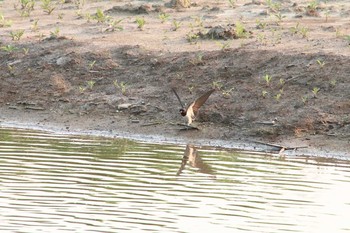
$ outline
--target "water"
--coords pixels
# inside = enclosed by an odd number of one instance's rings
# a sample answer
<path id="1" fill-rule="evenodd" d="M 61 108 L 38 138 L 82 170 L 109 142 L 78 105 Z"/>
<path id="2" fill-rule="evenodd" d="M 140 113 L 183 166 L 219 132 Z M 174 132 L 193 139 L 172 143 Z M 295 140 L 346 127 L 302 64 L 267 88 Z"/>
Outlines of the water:
<path id="1" fill-rule="evenodd" d="M 216 231 L 225 232 L 346 232 L 350 232 L 350 166 L 348 162 L 317 158 L 283 157 L 236 151 L 181 145 L 163 145 L 135 142 L 127 140 L 74 136 L 23 130 L 0 129 L 0 232 L 212 232 Z"/>

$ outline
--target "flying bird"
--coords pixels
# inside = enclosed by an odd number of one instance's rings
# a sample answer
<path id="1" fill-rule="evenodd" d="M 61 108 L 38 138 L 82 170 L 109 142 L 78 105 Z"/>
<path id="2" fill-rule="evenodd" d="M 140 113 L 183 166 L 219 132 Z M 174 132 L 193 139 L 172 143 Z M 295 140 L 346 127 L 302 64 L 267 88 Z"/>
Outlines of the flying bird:
<path id="1" fill-rule="evenodd" d="M 198 98 L 191 104 L 189 106 L 187 109 L 185 108 L 183 103 L 182 102 L 175 89 L 174 88 L 172 89 L 176 96 L 182 108 L 179 111 L 181 115 L 186 117 L 187 119 L 187 124 L 189 127 L 194 120 L 195 120 L 198 115 L 199 109 L 207 100 L 211 94 L 216 90 L 214 89 L 213 89 L 207 92 Z"/>

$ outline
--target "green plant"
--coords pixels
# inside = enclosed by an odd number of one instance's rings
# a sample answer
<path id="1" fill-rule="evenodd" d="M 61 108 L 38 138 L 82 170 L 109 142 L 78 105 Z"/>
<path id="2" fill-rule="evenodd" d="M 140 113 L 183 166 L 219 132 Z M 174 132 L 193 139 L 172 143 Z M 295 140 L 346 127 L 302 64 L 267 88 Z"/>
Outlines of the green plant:
<path id="1" fill-rule="evenodd" d="M 160 13 L 162 14 L 158 14 L 160 15 L 158 16 L 161 21 L 161 23 L 163 23 L 167 21 L 170 16 L 171 15 L 169 15 L 165 13 Z"/>
<path id="2" fill-rule="evenodd" d="M 319 5 L 317 0 L 312 0 L 312 2 L 311 0 L 307 6 L 308 9 L 314 11 L 316 11 Z"/>
<path id="3" fill-rule="evenodd" d="M 279 84 L 283 86 L 284 85 L 286 81 L 282 78 L 280 78 L 279 82 L 281 83 Z"/>
<path id="4" fill-rule="evenodd" d="M 113 83 L 116 88 L 120 89 L 123 95 L 125 95 L 127 87 L 127 83 L 123 82 L 118 83 L 118 82 L 116 79 Z"/>
<path id="5" fill-rule="evenodd" d="M 256 28 L 259 29 L 265 29 L 267 25 L 267 23 L 260 20 L 261 19 L 256 19 L 255 23 L 256 21 Z"/>
<path id="6" fill-rule="evenodd" d="M 0 47 L 1 49 L 2 50 L 8 53 L 12 53 L 14 51 L 18 49 L 19 48 L 14 47 L 16 46 L 9 45 L 4 46 Z"/>
<path id="7" fill-rule="evenodd" d="M 299 21 L 296 25 L 296 26 L 290 28 L 290 30 L 293 34 L 297 34 L 299 31 Z"/>
<path id="8" fill-rule="evenodd" d="M 63 13 L 59 13 L 58 15 L 58 19 L 62 20 L 64 15 Z"/>
<path id="9" fill-rule="evenodd" d="M 309 29 L 305 27 L 301 27 L 299 31 L 303 38 L 306 38 L 308 35 Z"/>
<path id="10" fill-rule="evenodd" d="M 93 69 L 96 62 L 96 60 L 93 61 L 89 63 L 89 68 L 92 69 Z"/>
<path id="11" fill-rule="evenodd" d="M 301 98 L 304 105 L 306 104 L 308 100 L 308 96 L 302 96 Z"/>
<path id="12" fill-rule="evenodd" d="M 330 81 L 330 85 L 333 87 L 335 87 L 337 82 L 337 80 L 333 79 Z"/>
<path id="13" fill-rule="evenodd" d="M 279 25 L 286 16 L 284 16 L 279 12 L 273 15 L 277 18 L 278 21 L 277 24 Z"/>
<path id="14" fill-rule="evenodd" d="M 282 93 L 279 93 L 275 95 L 274 97 L 278 102 L 280 100 L 281 94 Z"/>
<path id="15" fill-rule="evenodd" d="M 102 11 L 99 7 L 96 11 L 95 15 L 91 17 L 96 20 L 97 20 L 98 23 L 102 23 L 107 22 L 110 18 L 109 16 L 105 15 L 103 11 Z"/>
<path id="16" fill-rule="evenodd" d="M 248 34 L 244 26 L 241 22 L 236 22 L 235 25 L 235 33 L 238 39 L 239 38 L 245 38 L 249 35 Z"/>
<path id="17" fill-rule="evenodd" d="M 146 23 L 145 19 L 143 18 L 136 17 L 138 18 L 136 18 L 136 22 L 137 24 L 139 29 L 142 30 L 143 30 L 144 26 Z"/>
<path id="18" fill-rule="evenodd" d="M 196 16 L 191 18 L 194 20 L 194 24 L 192 25 L 191 23 L 192 27 L 203 27 L 203 17 L 201 16 Z"/>
<path id="19" fill-rule="evenodd" d="M 21 6 L 20 14 L 22 17 L 26 17 L 30 16 L 31 12 L 34 10 L 35 0 L 21 0 L 19 1 Z"/>
<path id="20" fill-rule="evenodd" d="M 264 44 L 266 45 L 267 43 L 266 36 L 264 34 L 260 33 L 258 34 L 257 35 L 257 39 L 259 43 Z"/>
<path id="21" fill-rule="evenodd" d="M 122 19 L 118 20 L 113 20 L 109 21 L 109 28 L 105 30 L 108 31 L 113 31 L 117 30 L 122 31 L 124 28 L 119 24 L 125 19 Z"/>
<path id="22" fill-rule="evenodd" d="M 213 88 L 216 89 L 221 90 L 223 86 L 222 82 L 220 81 L 213 81 L 212 84 Z"/>
<path id="23" fill-rule="evenodd" d="M 270 76 L 267 74 L 263 77 L 265 81 L 267 86 L 269 86 L 272 79 L 272 76 Z"/>
<path id="24" fill-rule="evenodd" d="M 85 1 L 87 0 L 73 0 L 73 2 L 76 7 L 76 8 L 80 9 L 81 8 L 85 5 Z M 63 1 L 65 0 L 61 0 Z"/>
<path id="25" fill-rule="evenodd" d="M 323 68 L 326 63 L 323 61 L 319 59 L 317 59 L 317 62 L 321 69 L 322 68 Z"/>
<path id="26" fill-rule="evenodd" d="M 228 90 L 222 90 L 222 93 L 225 98 L 227 98 L 231 96 L 231 93 L 234 89 L 234 87 Z"/>
<path id="27" fill-rule="evenodd" d="M 324 22 L 328 22 L 330 11 L 328 10 L 326 10 L 325 15 L 326 21 Z"/>
<path id="28" fill-rule="evenodd" d="M 344 39 L 348 42 L 350 43 L 350 35 L 346 35 L 345 37 L 344 35 Z"/>
<path id="29" fill-rule="evenodd" d="M 91 90 L 92 90 L 96 82 L 92 80 L 88 80 L 90 81 L 87 81 L 87 84 L 90 89 Z"/>
<path id="30" fill-rule="evenodd" d="M 49 15 L 52 13 L 55 8 L 53 5 L 51 0 L 41 0 L 42 4 L 41 7 L 44 11 L 45 12 Z"/>
<path id="31" fill-rule="evenodd" d="M 279 11 L 281 7 L 281 4 L 280 3 L 276 3 L 271 0 L 266 0 L 266 4 L 269 8 L 271 10 L 275 12 Z"/>
<path id="32" fill-rule="evenodd" d="M 29 48 L 23 48 L 23 51 L 26 56 L 29 52 Z"/>
<path id="33" fill-rule="evenodd" d="M 194 44 L 198 42 L 199 36 L 200 35 L 196 34 L 189 32 L 191 33 L 187 33 L 186 35 L 186 38 L 189 43 Z"/>
<path id="34" fill-rule="evenodd" d="M 31 26 L 31 30 L 33 31 L 37 31 L 38 29 L 38 21 L 40 20 L 37 19 L 35 20 L 34 21 Z"/>
<path id="35" fill-rule="evenodd" d="M 339 38 L 343 36 L 343 33 L 342 33 L 340 28 L 336 28 L 336 37 Z"/>
<path id="36" fill-rule="evenodd" d="M 82 93 L 87 89 L 84 87 L 79 86 L 79 92 Z"/>
<path id="37" fill-rule="evenodd" d="M 263 90 L 262 93 L 263 98 L 267 98 L 266 97 L 268 93 L 267 91 Z"/>
<path id="38" fill-rule="evenodd" d="M 231 45 L 230 41 L 224 42 L 216 41 L 216 43 L 221 49 L 221 51 L 224 51 L 230 48 L 230 43 Z"/>
<path id="39" fill-rule="evenodd" d="M 203 64 L 203 54 L 199 53 L 197 54 L 196 54 L 195 58 L 191 59 L 190 62 L 191 64 L 195 65 L 199 65 Z"/>
<path id="40" fill-rule="evenodd" d="M 175 20 L 173 20 L 173 27 L 174 25 L 173 31 L 177 31 L 180 27 L 182 23 Z"/>
<path id="41" fill-rule="evenodd" d="M 13 41 L 19 41 L 23 35 L 24 33 L 24 31 L 25 30 L 21 29 L 16 31 L 12 31 L 11 30 L 10 35 Z"/>
<path id="42" fill-rule="evenodd" d="M 312 90 L 312 91 L 314 98 L 317 98 L 317 95 L 320 90 L 320 88 L 316 87 L 315 86 Z"/>
<path id="43" fill-rule="evenodd" d="M 236 6 L 236 0 L 228 0 L 230 6 L 233 8 Z"/>
<path id="44" fill-rule="evenodd" d="M 0 15 L 0 28 L 3 27 L 10 27 L 12 25 L 12 21 L 8 20 L 6 20 L 4 16 L 1 14 Z"/>
<path id="45" fill-rule="evenodd" d="M 306 38 L 308 34 L 309 30 L 308 28 L 302 26 L 301 27 L 299 23 L 297 23 L 296 26 L 293 27 L 289 30 L 294 34 L 298 34 L 302 35 L 303 38 Z"/>
<path id="46" fill-rule="evenodd" d="M 59 37 L 60 30 L 57 26 L 54 31 L 50 31 L 50 35 L 52 38 L 56 38 Z"/>

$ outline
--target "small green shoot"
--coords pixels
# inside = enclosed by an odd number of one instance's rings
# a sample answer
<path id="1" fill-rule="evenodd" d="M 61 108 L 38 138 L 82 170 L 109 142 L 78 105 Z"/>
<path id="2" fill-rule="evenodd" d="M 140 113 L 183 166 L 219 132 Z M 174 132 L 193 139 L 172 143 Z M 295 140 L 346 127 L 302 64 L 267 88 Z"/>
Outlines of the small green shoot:
<path id="1" fill-rule="evenodd" d="M 116 88 L 120 89 L 123 95 L 125 95 L 127 87 L 127 84 L 124 82 L 117 83 L 119 82 L 116 80 L 113 82 L 113 84 Z"/>
<path id="2" fill-rule="evenodd" d="M 263 77 L 265 81 L 267 86 L 269 86 L 272 79 L 272 76 L 270 76 L 267 74 Z"/>
<path id="3" fill-rule="evenodd" d="M 82 93 L 86 90 L 86 87 L 79 86 L 79 92 Z"/>
<path id="4" fill-rule="evenodd" d="M 267 25 L 267 23 L 260 20 L 261 19 L 256 19 L 255 23 L 256 21 L 256 28 L 259 29 L 265 29 Z"/>
<path id="5" fill-rule="evenodd" d="M 301 24 L 297 23 L 296 26 L 295 26 L 291 28 L 290 27 L 290 31 L 294 34 L 299 34 L 304 38 L 306 38 L 308 35 L 309 29 L 305 27 L 299 25 Z"/>
<path id="6" fill-rule="evenodd" d="M 321 67 L 319 68 L 323 68 L 326 63 L 324 63 L 326 62 L 319 59 L 317 59 L 317 64 Z"/>
<path id="7" fill-rule="evenodd" d="M 274 98 L 278 101 L 280 101 L 281 95 L 281 93 L 279 93 L 275 95 Z"/>
<path id="8" fill-rule="evenodd" d="M 158 14 L 160 15 L 158 16 L 161 21 L 161 23 L 165 23 L 169 18 L 171 16 L 165 13 L 160 13 L 162 14 Z"/>
<path id="9" fill-rule="evenodd" d="M 244 25 L 240 22 L 236 22 L 235 25 L 235 31 L 237 38 L 246 38 L 248 35 L 247 31 L 245 30 Z"/>
<path id="10" fill-rule="evenodd" d="M 96 20 L 97 20 L 98 23 L 103 23 L 107 22 L 110 18 L 109 16 L 105 15 L 103 11 L 99 8 L 95 11 L 97 12 L 95 14 L 92 18 Z"/>
<path id="11" fill-rule="evenodd" d="M 91 90 L 92 90 L 96 82 L 92 80 L 88 80 L 90 81 L 87 81 L 87 84 L 90 89 Z"/>
<path id="12" fill-rule="evenodd" d="M 302 96 L 301 98 L 304 105 L 306 105 L 306 104 L 308 100 L 308 96 Z"/>
<path id="13" fill-rule="evenodd" d="M 349 43 L 350 43 L 350 35 L 346 35 L 345 37 L 344 35 L 344 39 Z"/>
<path id="14" fill-rule="evenodd" d="M 24 31 L 25 30 L 21 29 L 16 31 L 12 31 L 11 30 L 10 35 L 13 41 L 19 41 L 23 35 L 24 33 Z"/>
<path id="15" fill-rule="evenodd" d="M 339 38 L 343 37 L 343 34 L 340 28 L 336 28 L 336 37 Z"/>
<path id="16" fill-rule="evenodd" d="M 307 6 L 308 9 L 314 11 L 316 11 L 319 5 L 317 0 L 312 0 L 312 2 L 311 0 Z"/>
<path id="17" fill-rule="evenodd" d="M 18 49 L 19 48 L 14 47 L 16 46 L 11 45 L 8 45 L 0 47 L 1 49 L 2 50 L 8 53 L 12 53 L 14 51 Z"/>
<path id="18" fill-rule="evenodd" d="M 203 63 L 203 54 L 199 53 L 197 54 L 196 54 L 195 58 L 191 59 L 190 62 L 191 64 L 196 65 L 202 65 Z"/>
<path id="19" fill-rule="evenodd" d="M 177 31 L 180 27 L 182 23 L 175 20 L 173 20 L 173 27 L 174 25 L 173 31 Z"/>
<path id="20" fill-rule="evenodd" d="M 93 69 L 96 62 L 96 60 L 93 61 L 89 63 L 89 68 L 92 69 Z"/>
<path id="21" fill-rule="evenodd" d="M 303 38 L 307 38 L 309 30 L 309 29 L 305 27 L 301 27 L 299 31 Z"/>
<path id="22" fill-rule="evenodd" d="M 330 85 L 333 87 L 335 87 L 337 83 L 337 80 L 333 79 L 330 81 Z"/>
<path id="23" fill-rule="evenodd" d="M 312 90 L 312 91 L 314 98 L 317 98 L 317 95 L 320 90 L 320 88 L 316 87 L 315 86 Z"/>
<path id="24" fill-rule="evenodd" d="M 188 42 L 192 44 L 196 44 L 198 42 L 199 36 L 198 34 L 191 33 L 187 33 L 189 34 L 186 34 L 186 38 Z"/>
<path id="25" fill-rule="evenodd" d="M 29 52 L 29 48 L 23 48 L 23 51 L 26 56 Z"/>
<path id="26" fill-rule="evenodd" d="M 228 90 L 222 90 L 222 93 L 225 98 L 227 98 L 231 97 L 231 92 L 235 89 L 233 88 L 232 88 Z"/>
<path id="27" fill-rule="evenodd" d="M 20 0 L 21 7 L 20 14 L 23 17 L 29 17 L 32 11 L 34 10 L 35 0 Z"/>
<path id="28" fill-rule="evenodd" d="M 203 17 L 201 16 L 196 16 L 191 18 L 194 20 L 194 24 L 192 25 L 191 23 L 192 27 L 203 27 Z"/>
<path id="29" fill-rule="evenodd" d="M 0 15 L 0 28 L 5 27 L 11 27 L 12 23 L 12 21 L 4 19 L 6 18 L 1 14 Z"/>
<path id="30" fill-rule="evenodd" d="M 293 34 L 297 34 L 299 31 L 299 21 L 296 25 L 296 26 L 290 28 L 290 30 Z"/>
<path id="31" fill-rule="evenodd" d="M 216 89 L 221 90 L 223 86 L 222 82 L 220 81 L 213 81 L 212 84 L 213 88 Z"/>
<path id="32" fill-rule="evenodd" d="M 229 49 L 231 44 L 231 42 L 229 41 L 225 42 L 215 41 L 217 45 L 221 48 L 221 51 L 225 51 Z"/>
<path id="33" fill-rule="evenodd" d="M 282 78 L 281 77 L 279 81 L 281 86 L 282 86 L 287 82 Z"/>
<path id="34" fill-rule="evenodd" d="M 145 19 L 143 18 L 138 17 L 136 18 L 136 22 L 137 24 L 139 29 L 142 30 L 143 30 L 144 26 L 146 23 Z"/>
<path id="35" fill-rule="evenodd" d="M 238 0 L 228 0 L 230 7 L 235 8 L 236 4 L 236 1 Z"/>
<path id="36" fill-rule="evenodd" d="M 54 31 L 50 31 L 50 37 L 53 38 L 58 38 L 60 33 L 60 30 L 57 26 Z"/>
<path id="37" fill-rule="evenodd" d="M 122 19 L 118 20 L 113 20 L 109 21 L 109 27 L 105 30 L 108 31 L 116 31 L 114 30 L 122 31 L 124 28 L 119 24 L 125 19 Z"/>
<path id="38" fill-rule="evenodd" d="M 38 31 L 38 23 L 39 19 L 38 19 L 34 20 L 34 21 L 31 26 L 31 31 Z"/>
<path id="39" fill-rule="evenodd" d="M 279 26 L 282 21 L 286 16 L 284 16 L 279 12 L 273 15 L 277 18 L 277 23 Z"/>
<path id="40" fill-rule="evenodd" d="M 281 6 L 281 5 L 280 3 L 276 3 L 272 1 L 274 0 L 266 0 L 266 4 L 269 8 L 270 10 L 274 12 L 278 12 L 280 10 Z"/>
<path id="41" fill-rule="evenodd" d="M 45 12 L 49 15 L 52 13 L 55 8 L 53 5 L 52 1 L 50 0 L 41 0 L 42 4 L 41 7 L 44 11 Z"/>
<path id="42" fill-rule="evenodd" d="M 263 98 L 266 98 L 268 93 L 266 90 L 263 90 L 262 93 Z"/>

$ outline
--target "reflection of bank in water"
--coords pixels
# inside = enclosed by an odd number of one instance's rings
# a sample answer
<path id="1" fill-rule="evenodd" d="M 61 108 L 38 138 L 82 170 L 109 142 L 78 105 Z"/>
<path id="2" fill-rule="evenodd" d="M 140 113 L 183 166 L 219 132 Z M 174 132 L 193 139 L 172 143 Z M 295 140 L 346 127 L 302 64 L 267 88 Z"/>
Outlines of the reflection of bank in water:
<path id="1" fill-rule="evenodd" d="M 185 167 L 188 162 L 190 166 L 199 169 L 198 172 L 212 175 L 213 173 L 213 171 L 209 165 L 204 162 L 198 152 L 196 147 L 192 145 L 188 144 L 186 147 L 186 148 L 182 161 L 181 165 L 176 175 L 179 176 L 185 168 Z"/>

